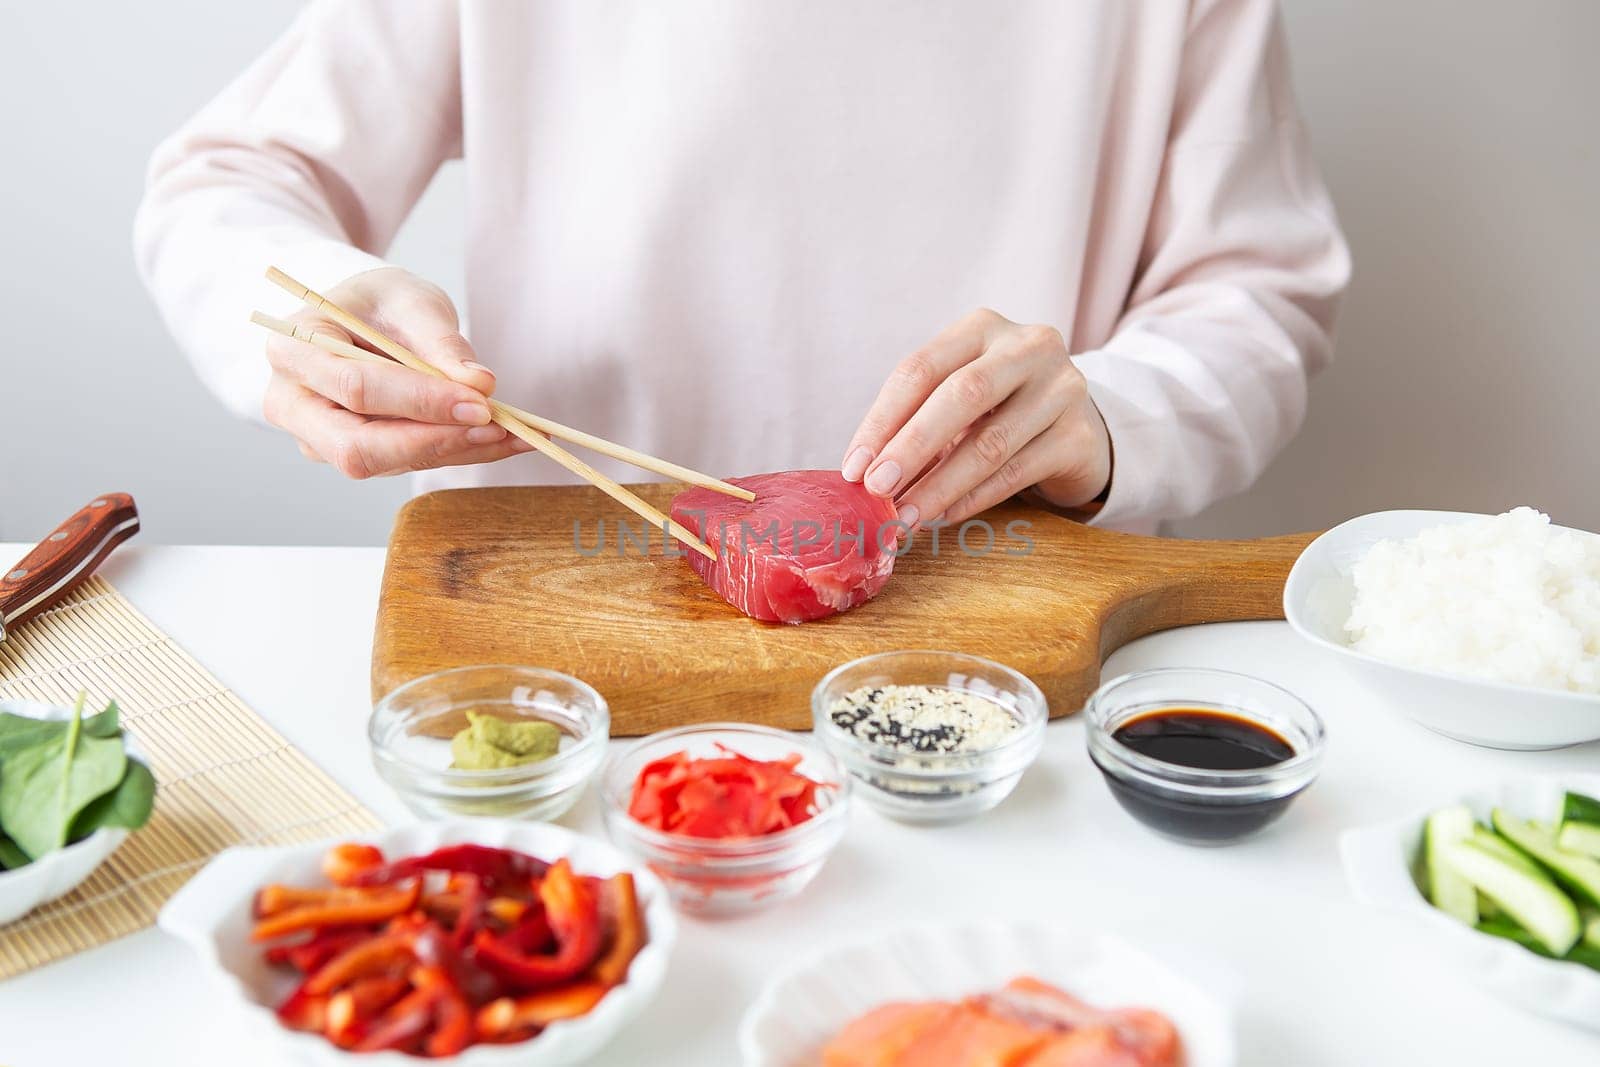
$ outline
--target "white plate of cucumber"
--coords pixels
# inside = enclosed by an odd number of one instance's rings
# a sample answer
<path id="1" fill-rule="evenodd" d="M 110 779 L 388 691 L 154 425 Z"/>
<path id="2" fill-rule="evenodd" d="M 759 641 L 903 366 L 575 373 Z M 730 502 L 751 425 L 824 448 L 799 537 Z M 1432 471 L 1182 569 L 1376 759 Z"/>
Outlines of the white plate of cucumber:
<path id="1" fill-rule="evenodd" d="M 1372 906 L 1416 916 L 1449 963 L 1500 996 L 1536 1013 L 1600 1032 L 1600 775 L 1574 775 L 1513 780 L 1402 819 L 1344 833 L 1340 845 L 1347 877 L 1358 897 Z"/>

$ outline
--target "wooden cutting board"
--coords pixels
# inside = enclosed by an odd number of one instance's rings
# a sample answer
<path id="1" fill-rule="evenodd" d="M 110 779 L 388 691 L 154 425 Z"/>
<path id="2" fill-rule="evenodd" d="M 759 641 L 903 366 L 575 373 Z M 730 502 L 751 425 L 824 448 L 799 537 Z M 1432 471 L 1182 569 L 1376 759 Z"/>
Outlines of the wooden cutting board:
<path id="1" fill-rule="evenodd" d="M 1088 527 L 1023 504 L 1007 504 L 984 515 L 998 535 L 992 552 L 981 557 L 958 550 L 953 529 L 944 531 L 936 557 L 926 536 L 919 536 L 878 598 L 846 614 L 796 626 L 754 622 L 705 588 L 684 559 L 665 555 L 656 530 L 647 556 L 634 545 L 618 553 L 617 523 L 626 518 L 636 533 L 642 524 L 590 486 L 449 490 L 418 497 L 401 509 L 391 538 L 374 640 L 373 698 L 417 676 L 454 666 L 500 663 L 534 665 L 570 673 L 592 684 L 611 704 L 614 735 L 634 735 L 695 721 L 746 720 L 788 728 L 810 727 L 809 691 L 830 668 L 871 652 L 911 648 L 955 650 L 995 659 L 1029 675 L 1046 693 L 1053 717 L 1076 712 L 1097 685 L 1102 659 L 1125 642 L 1152 631 L 1196 623 L 1281 617 L 1281 594 L 1288 571 L 1312 533 L 1249 541 L 1188 541 L 1136 536 Z M 666 510 L 677 486 L 635 486 L 644 499 Z M 1013 520 L 1026 521 L 1031 553 L 1007 555 L 1023 546 L 1004 532 Z M 594 550 L 604 519 L 605 550 L 586 557 L 575 548 L 575 521 L 584 548 Z M 967 546 L 980 550 L 984 541 L 975 528 Z"/>

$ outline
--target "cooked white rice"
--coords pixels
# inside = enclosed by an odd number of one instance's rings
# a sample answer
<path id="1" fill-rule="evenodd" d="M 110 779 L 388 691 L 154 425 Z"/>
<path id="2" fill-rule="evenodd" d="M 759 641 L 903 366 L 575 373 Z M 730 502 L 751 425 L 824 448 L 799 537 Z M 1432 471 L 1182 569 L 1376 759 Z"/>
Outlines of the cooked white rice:
<path id="1" fill-rule="evenodd" d="M 1498 681 L 1588 693 L 1600 693 L 1600 535 L 1554 529 L 1547 515 L 1522 506 L 1505 514 L 1430 528 L 1409 539 L 1381 541 L 1373 546 L 1352 570 L 1355 592 L 1346 626 L 1353 648 L 1396 663 Z"/>

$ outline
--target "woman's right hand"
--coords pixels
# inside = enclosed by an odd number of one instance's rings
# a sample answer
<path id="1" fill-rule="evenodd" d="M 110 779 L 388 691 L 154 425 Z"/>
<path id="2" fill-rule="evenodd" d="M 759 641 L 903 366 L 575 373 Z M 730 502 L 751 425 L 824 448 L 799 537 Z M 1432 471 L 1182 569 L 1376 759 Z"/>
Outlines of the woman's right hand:
<path id="1" fill-rule="evenodd" d="M 438 287 L 399 268 L 380 268 L 355 275 L 326 291 L 327 298 L 400 343 L 447 375 L 449 380 L 420 373 L 395 362 L 368 363 L 333 355 L 311 344 L 275 334 L 268 340 L 266 354 L 273 371 L 262 408 L 267 422 L 292 434 L 308 459 L 329 463 L 348 477 L 360 479 L 439 467 L 488 462 L 530 450 L 527 444 L 493 423 L 487 401 L 495 386 L 494 372 L 476 361 L 471 346 L 460 333 L 457 312 L 448 296 Z M 332 336 L 363 344 L 312 309 L 304 309 L 291 320 Z"/>

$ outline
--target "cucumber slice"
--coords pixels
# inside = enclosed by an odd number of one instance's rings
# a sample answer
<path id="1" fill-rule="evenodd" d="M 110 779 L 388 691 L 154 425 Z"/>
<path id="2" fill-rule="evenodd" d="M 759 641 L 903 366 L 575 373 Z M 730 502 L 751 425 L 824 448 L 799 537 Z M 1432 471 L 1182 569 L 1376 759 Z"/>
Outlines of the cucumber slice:
<path id="1" fill-rule="evenodd" d="M 1590 917 L 1585 925 L 1582 937 L 1582 945 L 1593 950 L 1600 951 L 1600 916 Z"/>
<path id="2" fill-rule="evenodd" d="M 1499 848 L 1486 844 L 1477 834 L 1446 849 L 1444 858 L 1454 871 L 1496 902 L 1503 911 L 1553 955 L 1564 955 L 1579 941 L 1581 926 L 1576 905 L 1556 884 L 1525 860 L 1507 858 Z"/>
<path id="3" fill-rule="evenodd" d="M 1538 954 L 1546 957 L 1555 958 L 1541 942 L 1526 930 L 1513 921 L 1502 916 L 1498 918 L 1481 920 L 1476 926 L 1479 931 L 1500 938 L 1513 941 Z"/>
<path id="4" fill-rule="evenodd" d="M 1504 862 L 1539 877 L 1548 877 L 1543 868 L 1494 832 L 1480 827 L 1475 827 L 1471 839 L 1482 848 L 1498 857 Z"/>
<path id="5" fill-rule="evenodd" d="M 1562 814 L 1558 832 L 1557 843 L 1560 848 L 1592 857 L 1600 858 L 1600 801 L 1586 795 L 1568 792 L 1564 798 Z"/>
<path id="6" fill-rule="evenodd" d="M 1512 921 L 1504 918 L 1481 920 L 1476 929 L 1483 933 L 1513 941 L 1541 956 L 1576 963 L 1600 971 L 1600 951 L 1584 943 L 1575 946 L 1564 956 L 1557 956 L 1552 953 L 1532 935 Z"/>
<path id="7" fill-rule="evenodd" d="M 1561 821 L 1564 824 L 1568 822 L 1578 822 L 1600 825 L 1600 800 L 1583 794 L 1567 792 L 1564 797 Z"/>
<path id="8" fill-rule="evenodd" d="M 1557 846 L 1564 850 L 1593 858 L 1600 858 L 1600 824 L 1595 824 L 1572 822 L 1563 822 L 1557 835 Z"/>
<path id="9" fill-rule="evenodd" d="M 1557 845 L 1555 834 L 1498 807 L 1491 812 L 1494 829 L 1504 838 L 1550 870 L 1557 880 L 1581 899 L 1600 906 L 1600 860 L 1564 850 Z"/>
<path id="10" fill-rule="evenodd" d="M 1428 887 L 1427 896 L 1435 907 L 1469 925 L 1477 924 L 1479 918 L 1478 893 L 1473 885 L 1454 871 L 1445 860 L 1445 850 L 1472 836 L 1476 823 L 1470 810 L 1464 804 L 1440 810 L 1429 816 L 1424 824 L 1423 863 Z"/>

